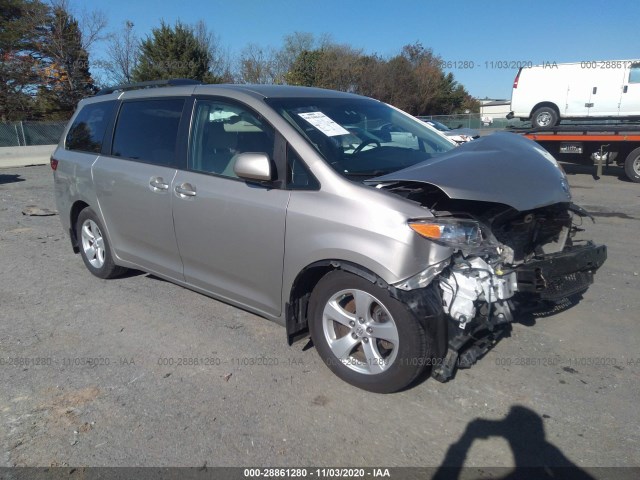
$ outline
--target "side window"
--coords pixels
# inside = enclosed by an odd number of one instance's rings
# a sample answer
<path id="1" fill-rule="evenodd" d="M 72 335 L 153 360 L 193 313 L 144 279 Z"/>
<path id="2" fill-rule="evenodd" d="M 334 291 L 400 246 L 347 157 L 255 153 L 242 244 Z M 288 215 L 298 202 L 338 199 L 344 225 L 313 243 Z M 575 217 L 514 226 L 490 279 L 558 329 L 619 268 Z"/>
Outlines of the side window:
<path id="1" fill-rule="evenodd" d="M 115 129 L 112 150 L 112 155 L 164 166 L 173 166 L 176 162 L 176 145 L 178 128 L 185 99 L 154 99 L 148 100 L 124 102 L 121 107 Z"/>
<path id="2" fill-rule="evenodd" d="M 640 83 L 640 63 L 633 63 L 630 68 L 629 79 L 628 83 Z"/>
<path id="3" fill-rule="evenodd" d="M 309 171 L 307 167 L 290 145 L 287 145 L 287 188 L 294 190 L 317 190 L 320 186 L 317 180 Z"/>
<path id="4" fill-rule="evenodd" d="M 106 129 L 112 114 L 116 103 L 111 101 L 109 102 L 102 102 L 85 105 L 75 118 L 71 127 L 69 130 L 65 139 L 65 149 L 72 150 L 95 153 L 100 153 Z"/>
<path id="5" fill-rule="evenodd" d="M 236 154 L 245 152 L 266 153 L 273 159 L 275 133 L 273 128 L 264 121 L 259 115 L 252 112 L 247 108 L 236 104 L 219 101 L 198 101 L 196 105 L 190 145 L 189 166 L 190 170 L 236 178 L 233 168 Z"/>

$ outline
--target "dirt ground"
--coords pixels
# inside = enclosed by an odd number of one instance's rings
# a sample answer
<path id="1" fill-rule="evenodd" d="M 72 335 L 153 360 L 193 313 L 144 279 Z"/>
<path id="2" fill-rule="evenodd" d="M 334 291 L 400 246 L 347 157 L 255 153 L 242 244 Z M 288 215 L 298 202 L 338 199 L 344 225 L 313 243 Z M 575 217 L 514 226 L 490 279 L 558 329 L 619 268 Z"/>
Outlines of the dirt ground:
<path id="1" fill-rule="evenodd" d="M 344 384 L 327 369 L 313 349 L 303 350 L 304 342 L 288 348 L 283 327 L 149 275 L 136 274 L 110 281 L 93 278 L 72 250 L 57 216 L 34 216 L 22 214 L 28 206 L 55 210 L 49 166 L 0 169 L 0 466 L 342 466 L 437 467 L 443 465 L 498 467 L 547 465 L 587 467 L 596 466 L 625 467 L 640 466 L 639 430 L 640 358 L 638 317 L 640 276 L 640 185 L 620 179 L 621 170 L 613 167 L 597 182 L 587 167 L 567 167 L 575 201 L 594 214 L 597 223 L 585 222 L 585 236 L 608 245 L 610 256 L 581 302 L 552 316 L 514 325 L 512 332 L 473 368 L 459 372 L 454 380 L 444 385 L 429 379 L 404 392 L 385 396 L 368 393 Z"/>

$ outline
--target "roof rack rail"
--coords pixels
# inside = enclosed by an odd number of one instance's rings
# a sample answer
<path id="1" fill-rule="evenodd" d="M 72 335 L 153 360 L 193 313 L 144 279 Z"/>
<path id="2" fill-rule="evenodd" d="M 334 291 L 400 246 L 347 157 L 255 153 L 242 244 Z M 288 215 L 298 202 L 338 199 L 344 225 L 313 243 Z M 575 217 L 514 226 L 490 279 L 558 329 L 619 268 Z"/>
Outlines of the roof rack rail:
<path id="1" fill-rule="evenodd" d="M 106 95 L 118 91 L 124 91 L 131 90 L 167 86 L 177 86 L 200 85 L 204 83 L 197 80 L 178 78 L 176 79 L 172 79 L 140 82 L 125 84 L 104 88 L 98 91 L 94 96 Z"/>

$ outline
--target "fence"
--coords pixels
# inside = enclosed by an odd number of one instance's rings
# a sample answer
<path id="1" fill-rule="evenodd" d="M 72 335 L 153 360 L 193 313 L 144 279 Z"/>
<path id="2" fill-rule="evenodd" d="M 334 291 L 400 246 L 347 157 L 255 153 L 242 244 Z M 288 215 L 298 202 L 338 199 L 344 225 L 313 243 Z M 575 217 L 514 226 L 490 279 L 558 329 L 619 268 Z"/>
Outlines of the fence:
<path id="1" fill-rule="evenodd" d="M 492 117 L 490 122 L 485 122 L 479 113 L 472 113 L 470 114 L 444 115 L 421 116 L 420 119 L 427 120 L 433 120 L 441 123 L 453 129 L 458 128 L 487 129 L 498 129 L 513 128 L 530 127 L 530 122 L 524 122 L 517 119 L 510 119 Z"/>
<path id="2" fill-rule="evenodd" d="M 57 144 L 63 132 L 67 122 L 63 121 L 35 122 L 23 121 L 22 122 L 0 123 L 0 147 L 24 146 Z"/>

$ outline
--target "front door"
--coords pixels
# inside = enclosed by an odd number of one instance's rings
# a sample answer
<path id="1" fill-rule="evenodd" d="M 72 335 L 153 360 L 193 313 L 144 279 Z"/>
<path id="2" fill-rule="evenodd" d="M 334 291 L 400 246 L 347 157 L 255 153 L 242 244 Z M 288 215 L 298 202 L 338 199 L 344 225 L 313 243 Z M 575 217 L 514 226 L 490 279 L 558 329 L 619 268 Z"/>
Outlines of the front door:
<path id="1" fill-rule="evenodd" d="M 247 152 L 263 152 L 274 158 L 274 130 L 261 117 L 244 106 L 226 101 L 204 100 L 195 104 L 189 153 L 189 170 L 177 172 L 172 189 L 175 230 L 187 283 L 220 297 L 272 315 L 280 315 L 281 308 L 286 209 L 290 195 L 289 191 L 244 181 L 238 178 L 232 170 L 236 154 Z"/>

